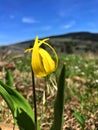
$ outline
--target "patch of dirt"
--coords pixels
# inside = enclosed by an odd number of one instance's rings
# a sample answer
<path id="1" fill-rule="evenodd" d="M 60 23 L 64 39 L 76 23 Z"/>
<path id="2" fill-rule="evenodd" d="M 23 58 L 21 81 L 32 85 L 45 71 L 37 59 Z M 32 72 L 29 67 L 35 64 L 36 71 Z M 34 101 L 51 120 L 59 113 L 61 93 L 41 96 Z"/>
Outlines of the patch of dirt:
<path id="1" fill-rule="evenodd" d="M 44 79 L 39 79 L 35 78 L 36 88 L 36 93 L 38 108 L 38 120 L 41 125 L 41 130 L 49 130 L 53 122 L 53 107 L 56 94 L 57 90 L 56 91 L 56 87 L 52 88 L 48 84 L 46 88 L 45 85 Z M 13 72 L 14 76 L 15 86 L 18 91 L 29 101 L 32 107 L 32 111 L 33 110 L 32 99 L 32 89 L 31 74 L 27 72 L 25 72 L 21 73 L 13 64 L 5 63 L 7 62 L 1 63 L 1 60 L 0 63 L 0 80 L 4 80 L 5 78 L 5 73 L 3 69 L 4 66 L 7 67 Z M 70 97 L 70 93 L 66 92 L 68 93 L 66 93 L 68 97 L 67 101 L 65 102 L 64 115 L 64 123 L 63 130 L 81 130 L 81 126 L 73 115 L 74 108 L 75 109 L 76 109 L 83 113 L 82 109 L 81 108 L 81 104 L 79 100 L 75 96 L 72 98 Z M 11 113 L 7 105 L 4 100 L 0 96 L 0 130 L 19 130 L 17 126 L 14 126 L 13 118 Z M 86 112 L 86 116 L 87 116 L 84 130 L 98 130 L 98 111 L 93 112 L 87 111 Z M 73 79 L 67 79 L 66 80 L 69 88 L 72 84 L 73 86 L 73 80 L 78 83 L 75 87 L 79 88 L 77 90 L 85 91 L 85 88 L 83 87 L 81 87 L 81 89 L 79 89 L 80 86 L 79 85 L 80 83 L 84 87 L 85 81 L 86 83 L 85 79 L 75 76 Z M 55 87 L 55 84 L 56 86 L 55 80 L 53 82 Z"/>
<path id="2" fill-rule="evenodd" d="M 0 130 L 18 130 L 20 129 L 16 126 L 8 123 L 9 124 L 2 122 L 0 122 Z"/>

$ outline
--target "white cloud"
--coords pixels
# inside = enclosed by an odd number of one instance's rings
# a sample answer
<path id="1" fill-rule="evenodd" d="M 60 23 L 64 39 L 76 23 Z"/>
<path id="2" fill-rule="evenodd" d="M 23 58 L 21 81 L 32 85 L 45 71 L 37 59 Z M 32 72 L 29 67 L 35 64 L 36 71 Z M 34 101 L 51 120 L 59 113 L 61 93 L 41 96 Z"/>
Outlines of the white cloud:
<path id="1" fill-rule="evenodd" d="M 22 20 L 23 23 L 29 23 L 27 24 L 31 23 L 35 23 L 38 22 L 34 19 L 30 17 L 23 17 Z"/>
<path id="2" fill-rule="evenodd" d="M 76 22 L 74 21 L 72 21 L 66 24 L 61 26 L 62 29 L 68 29 L 75 25 Z"/>

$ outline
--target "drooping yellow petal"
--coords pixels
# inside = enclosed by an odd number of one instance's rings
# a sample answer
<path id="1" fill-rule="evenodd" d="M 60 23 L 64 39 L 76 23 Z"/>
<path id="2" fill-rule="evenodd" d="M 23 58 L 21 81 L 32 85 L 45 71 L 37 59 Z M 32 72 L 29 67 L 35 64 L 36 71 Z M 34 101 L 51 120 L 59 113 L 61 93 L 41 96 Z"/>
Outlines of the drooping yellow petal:
<path id="1" fill-rule="evenodd" d="M 24 53 L 29 52 L 33 50 L 33 48 L 28 48 L 30 49 L 27 49 L 23 52 L 26 52 Z"/>
<path id="2" fill-rule="evenodd" d="M 39 53 L 39 48 L 35 48 L 37 49 L 33 49 L 32 56 L 31 65 L 32 63 L 32 68 L 34 72 L 35 75 L 39 77 L 41 77 L 46 76 L 46 75 L 43 65 L 41 61 L 41 57 Z"/>
<path id="3" fill-rule="evenodd" d="M 48 38 L 41 40 L 38 39 L 38 35 L 35 40 L 33 48 L 28 49 L 24 52 L 28 52 L 32 51 L 32 56 L 31 63 L 34 74 L 39 77 L 43 77 L 46 76 L 51 73 L 55 71 L 57 67 L 58 63 L 58 57 L 53 47 L 46 42 L 46 41 L 50 39 Z M 44 49 L 43 50 L 40 46 L 43 44 L 44 44 L 48 46 L 53 52 L 56 58 L 56 60 L 54 61 L 49 53 Z"/>
<path id="4" fill-rule="evenodd" d="M 56 65 L 55 68 L 56 69 L 58 65 L 58 57 L 56 52 L 53 47 L 44 41 L 43 44 L 45 44 L 52 50 L 54 54 L 56 59 L 55 64 Z"/>
<path id="5" fill-rule="evenodd" d="M 54 60 L 53 60 L 48 52 L 41 48 L 39 49 L 39 53 L 41 56 L 42 63 L 44 68 L 47 75 L 50 73 L 54 72 L 56 67 L 55 64 Z"/>

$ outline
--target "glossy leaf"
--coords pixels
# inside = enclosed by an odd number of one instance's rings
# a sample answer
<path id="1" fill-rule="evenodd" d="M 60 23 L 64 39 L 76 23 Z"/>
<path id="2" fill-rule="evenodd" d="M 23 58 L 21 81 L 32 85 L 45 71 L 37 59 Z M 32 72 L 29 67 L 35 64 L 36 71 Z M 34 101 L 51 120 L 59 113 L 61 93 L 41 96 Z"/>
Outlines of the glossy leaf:
<path id="1" fill-rule="evenodd" d="M 63 65 L 63 68 L 62 68 L 58 83 L 58 90 L 57 95 L 54 106 L 54 119 L 53 126 L 52 124 L 51 130 L 62 130 L 63 118 L 64 104 L 65 99 L 64 101 L 65 97 L 65 65 Z"/>
<path id="2" fill-rule="evenodd" d="M 13 89 L 10 87 L 9 87 L 6 85 L 1 81 L 0 82 L 0 94 L 6 102 L 8 105 L 10 109 L 15 120 L 15 122 L 19 127 L 20 130 L 34 130 L 34 114 L 31 107 L 28 102 L 18 91 Z M 40 130 L 39 126 L 38 125 L 38 130 Z"/>

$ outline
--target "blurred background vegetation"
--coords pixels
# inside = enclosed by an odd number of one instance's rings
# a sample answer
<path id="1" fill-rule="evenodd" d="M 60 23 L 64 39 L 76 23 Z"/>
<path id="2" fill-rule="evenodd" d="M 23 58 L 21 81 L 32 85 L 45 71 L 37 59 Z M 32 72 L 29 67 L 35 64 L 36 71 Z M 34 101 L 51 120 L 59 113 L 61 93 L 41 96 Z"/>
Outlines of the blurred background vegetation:
<path id="1" fill-rule="evenodd" d="M 59 62 L 57 70 L 46 79 L 40 78 L 35 78 L 37 99 L 38 109 L 38 119 L 41 125 L 41 130 L 46 130 L 50 129 L 53 119 L 53 106 L 57 91 L 57 83 L 63 64 L 65 64 L 67 68 L 66 72 L 64 73 L 67 73 L 67 78 L 65 79 L 66 83 L 65 98 L 66 96 L 64 111 L 64 124 L 63 129 L 66 130 L 81 130 L 82 126 L 85 130 L 97 130 L 98 128 L 98 55 L 97 57 L 98 49 L 98 36 L 97 38 L 95 34 L 80 32 L 82 33 L 74 33 L 66 35 L 50 37 L 49 43 L 55 48 L 58 54 L 59 60 Z M 30 61 L 31 63 L 30 58 L 31 58 L 30 54 L 24 54 L 24 49 L 33 46 L 33 41 L 31 40 L 32 41 L 27 41 L 25 42 L 7 46 L 0 47 L 1 51 L 0 56 L 0 80 L 4 81 L 6 83 L 8 79 L 6 74 L 8 69 L 13 76 L 13 84 L 14 88 L 18 90 L 25 98 L 27 98 L 33 109 L 32 96 L 32 87 Z M 11 113 L 6 104 L 0 96 L 0 122 L 4 122 L 6 123 L 13 124 L 13 119 L 11 115 Z"/>

